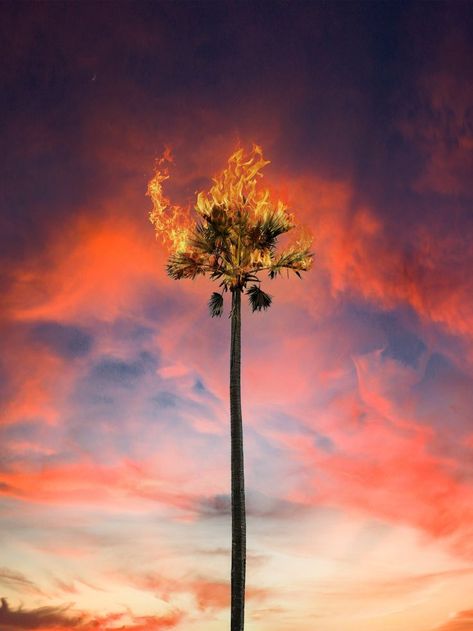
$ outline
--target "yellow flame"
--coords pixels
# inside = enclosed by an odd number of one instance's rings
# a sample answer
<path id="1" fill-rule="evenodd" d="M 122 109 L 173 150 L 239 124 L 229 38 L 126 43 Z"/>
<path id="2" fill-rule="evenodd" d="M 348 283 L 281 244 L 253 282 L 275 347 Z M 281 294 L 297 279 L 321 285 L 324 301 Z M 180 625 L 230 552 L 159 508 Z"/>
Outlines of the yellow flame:
<path id="1" fill-rule="evenodd" d="M 270 210 L 274 208 L 271 203 L 269 190 L 257 188 L 258 179 L 262 176 L 261 170 L 271 162 L 264 159 L 261 146 L 253 145 L 253 149 L 246 160 L 243 149 L 236 150 L 230 157 L 228 161 L 228 166 L 218 177 L 213 179 L 213 185 L 208 192 L 199 192 L 197 196 L 196 211 L 203 216 L 210 215 L 213 207 L 217 206 L 225 210 L 229 214 L 237 212 L 241 209 L 251 210 L 255 215 L 264 214 L 265 210 Z M 286 209 L 282 201 L 278 201 L 276 209 L 283 213 Z"/>
<path id="2" fill-rule="evenodd" d="M 261 250 L 252 250 L 250 257 L 250 263 L 253 268 L 258 266 L 263 267 L 269 267 L 271 264 L 271 256 L 269 251 L 262 252 Z"/>
<path id="3" fill-rule="evenodd" d="M 190 234 L 189 221 L 184 209 L 176 205 L 172 205 L 169 199 L 164 195 L 162 183 L 169 178 L 168 170 L 164 163 L 173 162 L 170 149 L 166 148 L 164 154 L 158 161 L 158 167 L 153 178 L 149 181 L 146 194 L 151 198 L 153 207 L 149 214 L 149 219 L 155 228 L 156 236 L 161 238 L 164 243 L 169 243 L 174 252 L 180 252 L 186 250 L 189 234 Z"/>
<path id="4" fill-rule="evenodd" d="M 276 204 L 270 198 L 270 190 L 257 187 L 258 181 L 262 176 L 261 170 L 271 162 L 263 158 L 262 147 L 255 144 L 247 157 L 241 148 L 235 151 L 228 160 L 228 165 L 218 177 L 213 178 L 213 184 L 208 192 L 202 191 L 197 193 L 195 209 L 200 216 L 209 217 L 215 207 L 232 216 L 242 210 L 253 213 L 254 217 L 264 217 L 266 213 L 280 213 L 294 227 L 294 216 L 287 211 L 287 206 L 279 199 Z M 168 243 L 174 252 L 182 252 L 189 248 L 189 240 L 192 230 L 191 222 L 188 212 L 179 206 L 173 205 L 163 192 L 163 182 L 170 178 L 166 164 L 174 161 L 168 147 L 158 162 L 158 167 L 154 177 L 148 183 L 147 194 L 152 200 L 153 207 L 149 214 L 149 218 L 155 229 L 157 237 L 161 237 L 164 243 Z M 251 255 L 253 264 L 268 266 L 270 262 L 270 254 L 255 252 Z M 296 244 L 302 247 L 302 240 L 307 248 L 312 240 L 306 235 Z"/>

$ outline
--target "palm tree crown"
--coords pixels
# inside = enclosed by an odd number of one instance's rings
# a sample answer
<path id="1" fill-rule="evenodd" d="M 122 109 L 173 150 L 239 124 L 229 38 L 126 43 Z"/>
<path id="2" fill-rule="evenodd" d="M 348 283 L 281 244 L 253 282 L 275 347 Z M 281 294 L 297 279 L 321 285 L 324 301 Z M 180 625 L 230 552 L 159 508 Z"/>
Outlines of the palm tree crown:
<path id="1" fill-rule="evenodd" d="M 295 227 L 294 217 L 282 202 L 273 203 L 267 189 L 261 189 L 257 186 L 262 170 L 269 162 L 263 158 L 261 148 L 255 145 L 248 157 L 241 148 L 229 158 L 228 166 L 221 175 L 213 180 L 213 185 L 207 193 L 199 192 L 195 206 L 197 220 L 191 227 L 179 226 L 178 207 L 171 207 L 167 199 L 163 197 L 161 182 L 168 177 L 158 172 L 147 188 L 153 202 L 153 209 L 150 213 L 150 221 L 154 224 L 156 232 L 172 243 L 172 249 L 167 265 L 167 274 L 174 279 L 193 279 L 199 275 L 207 275 L 213 280 L 218 280 L 223 291 L 246 290 L 253 311 L 267 309 L 271 303 L 271 297 L 260 289 L 259 272 L 267 272 L 270 278 L 274 278 L 284 270 L 291 270 L 298 275 L 311 267 L 313 254 L 309 251 L 310 238 L 301 238 L 283 251 L 277 252 L 277 239 Z M 209 302 L 211 316 L 221 316 L 223 308 L 223 294 L 214 291 Z"/>

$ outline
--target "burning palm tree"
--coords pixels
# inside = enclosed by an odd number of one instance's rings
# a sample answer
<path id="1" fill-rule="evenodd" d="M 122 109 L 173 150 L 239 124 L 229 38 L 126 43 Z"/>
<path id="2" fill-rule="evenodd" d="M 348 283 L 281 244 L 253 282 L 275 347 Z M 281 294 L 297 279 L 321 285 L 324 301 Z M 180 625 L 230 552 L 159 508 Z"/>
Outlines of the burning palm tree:
<path id="1" fill-rule="evenodd" d="M 200 275 L 208 275 L 211 280 L 219 282 L 220 292 L 213 292 L 208 303 L 211 317 L 221 316 L 223 312 L 224 294 L 228 292 L 231 297 L 230 397 L 232 550 L 231 581 L 231 631 L 244 631 L 244 619 L 246 554 L 246 527 L 243 442 L 240 379 L 241 345 L 241 295 L 246 294 L 253 312 L 269 309 L 273 298 L 261 289 L 260 273 L 266 272 L 271 280 L 285 270 L 292 271 L 299 276 L 311 267 L 310 238 L 302 238 L 282 251 L 276 250 L 279 237 L 295 228 L 294 218 L 281 201 L 273 204 L 268 190 L 257 187 L 261 171 L 268 163 L 263 157 L 261 147 L 255 146 L 248 157 L 241 148 L 230 157 L 227 168 L 215 179 L 209 191 L 198 193 L 195 207 L 196 221 L 182 222 L 183 210 L 170 204 L 163 194 L 162 183 L 168 176 L 166 172 L 158 171 L 149 184 L 148 191 L 153 203 L 150 220 L 154 224 L 157 234 L 170 243 L 171 252 L 167 265 L 167 274 L 174 279 L 192 279 Z"/>

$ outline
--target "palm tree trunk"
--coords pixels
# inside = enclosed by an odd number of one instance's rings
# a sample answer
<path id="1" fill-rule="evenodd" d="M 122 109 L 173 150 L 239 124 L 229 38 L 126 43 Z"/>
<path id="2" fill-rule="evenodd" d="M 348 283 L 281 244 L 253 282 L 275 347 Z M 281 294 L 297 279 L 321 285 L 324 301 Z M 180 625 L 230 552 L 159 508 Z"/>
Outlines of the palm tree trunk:
<path id="1" fill-rule="evenodd" d="M 241 353 L 241 290 L 237 288 L 232 291 L 230 374 L 230 401 L 231 423 L 231 496 L 232 518 L 232 555 L 231 578 L 231 631 L 243 631 L 244 626 L 245 584 L 246 555 L 246 525 L 244 473 L 243 438 L 241 403 L 240 373 Z"/>

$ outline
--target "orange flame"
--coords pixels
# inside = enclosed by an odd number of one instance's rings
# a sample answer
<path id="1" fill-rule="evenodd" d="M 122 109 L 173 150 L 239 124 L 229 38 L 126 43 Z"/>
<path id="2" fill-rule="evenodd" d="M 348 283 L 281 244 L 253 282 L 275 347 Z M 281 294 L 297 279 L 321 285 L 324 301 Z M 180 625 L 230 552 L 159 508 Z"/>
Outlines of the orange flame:
<path id="1" fill-rule="evenodd" d="M 186 249 L 188 239 L 190 231 L 188 218 L 184 209 L 176 205 L 172 205 L 169 199 L 164 195 L 162 183 L 169 178 L 168 168 L 162 165 L 173 162 L 172 154 L 169 148 L 166 148 L 164 154 L 158 161 L 158 168 L 154 176 L 148 183 L 147 194 L 151 199 L 153 207 L 149 214 L 149 218 L 151 222 L 155 227 L 156 237 L 160 236 L 164 243 L 169 243 L 172 249 L 176 252 L 180 252 Z"/>
<path id="2" fill-rule="evenodd" d="M 203 216 L 210 214 L 212 207 L 217 206 L 225 208 L 226 212 L 236 212 L 243 207 L 247 210 L 251 210 L 255 215 L 264 214 L 265 210 L 273 210 L 274 206 L 270 203 L 270 194 L 268 189 L 257 190 L 258 178 L 262 177 L 261 170 L 271 162 L 264 159 L 261 146 L 254 145 L 248 159 L 244 160 L 244 149 L 238 149 L 229 157 L 227 169 L 223 171 L 219 177 L 213 179 L 213 185 L 208 192 L 199 192 L 197 196 L 196 211 Z M 285 213 L 286 208 L 282 201 L 278 201 L 277 210 Z"/>
<path id="3" fill-rule="evenodd" d="M 209 216 L 215 206 L 232 215 L 244 209 L 256 216 L 264 217 L 265 213 L 274 213 L 275 205 L 271 199 L 269 190 L 258 188 L 258 181 L 262 176 L 261 170 L 271 162 L 264 159 L 261 147 L 255 144 L 247 158 L 243 149 L 237 149 L 228 160 L 228 165 L 219 176 L 213 179 L 213 184 L 208 192 L 198 191 L 195 207 L 196 212 L 202 216 Z M 172 205 L 164 195 L 162 184 L 170 176 L 166 167 L 157 170 L 154 177 L 148 184 L 147 195 L 151 197 L 154 206 L 148 217 L 155 227 L 156 235 L 161 237 L 165 243 L 169 243 L 174 252 L 181 252 L 186 250 L 191 232 L 191 222 L 185 210 L 178 206 Z M 279 199 L 276 204 L 276 211 L 295 227 L 294 216 L 287 211 L 287 206 Z M 299 248 L 304 243 L 305 247 L 309 247 L 312 241 L 311 236 L 303 235 L 296 244 Z M 166 162 L 173 162 L 171 152 L 167 149 L 158 163 L 160 167 Z"/>

